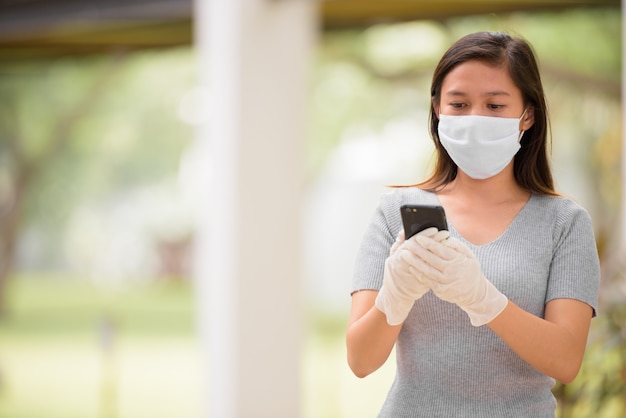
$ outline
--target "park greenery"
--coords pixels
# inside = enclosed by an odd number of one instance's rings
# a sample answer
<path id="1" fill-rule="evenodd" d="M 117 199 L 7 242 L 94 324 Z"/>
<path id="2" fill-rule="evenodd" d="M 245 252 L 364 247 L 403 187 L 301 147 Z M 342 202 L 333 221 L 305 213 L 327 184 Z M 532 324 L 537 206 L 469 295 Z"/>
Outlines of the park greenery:
<path id="1" fill-rule="evenodd" d="M 194 125 L 202 115 L 194 114 L 195 65 L 192 47 L 31 62 L 4 63 L 0 70 L 0 343 L 0 417 L 196 417 L 202 405 L 201 358 L 195 335 L 193 284 L 183 261 L 192 234 L 186 205 L 172 203 L 182 195 L 176 186 L 193 141 Z M 363 132 L 378 132 L 399 119 L 423 118 L 429 106 L 429 86 L 432 70 L 445 48 L 462 34 L 479 30 L 502 30 L 523 36 L 534 45 L 543 71 L 552 122 L 554 169 L 559 190 L 580 200 L 593 216 L 603 271 L 600 311 L 593 321 L 588 350 L 580 375 L 572 384 L 555 386 L 560 418 L 619 417 L 626 415 L 626 266 L 617 233 L 622 199 L 621 157 L 622 131 L 620 96 L 622 75 L 621 15 L 618 9 L 573 10 L 556 13 L 522 13 L 465 17 L 439 21 L 417 21 L 322 33 L 312 74 L 310 132 L 307 140 L 306 171 L 312 183 L 338 146 Z M 303 417 L 373 417 L 390 383 L 394 364 L 389 364 L 376 375 L 361 382 L 349 374 L 344 361 L 343 340 L 345 312 L 325 312 L 313 306 L 303 352 Z M 156 215 L 147 215 L 147 208 L 162 208 Z"/>

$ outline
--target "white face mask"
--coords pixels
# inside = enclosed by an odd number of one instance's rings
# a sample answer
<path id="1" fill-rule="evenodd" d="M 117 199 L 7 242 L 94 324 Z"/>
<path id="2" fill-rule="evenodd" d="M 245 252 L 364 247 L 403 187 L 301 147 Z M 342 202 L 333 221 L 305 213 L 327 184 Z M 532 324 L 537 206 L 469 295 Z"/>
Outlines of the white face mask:
<path id="1" fill-rule="evenodd" d="M 520 142 L 523 130 L 520 134 L 519 125 L 526 111 L 518 118 L 508 118 L 472 115 L 456 116 L 439 114 L 438 135 L 441 143 L 457 166 L 469 176 L 475 179 L 486 179 L 499 173 L 508 165 L 520 148 Z"/>

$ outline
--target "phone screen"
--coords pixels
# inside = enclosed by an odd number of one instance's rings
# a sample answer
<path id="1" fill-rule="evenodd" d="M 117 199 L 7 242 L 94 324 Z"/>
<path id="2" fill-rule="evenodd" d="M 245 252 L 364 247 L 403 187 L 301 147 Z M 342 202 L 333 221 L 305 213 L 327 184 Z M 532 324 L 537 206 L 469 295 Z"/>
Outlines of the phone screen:
<path id="1" fill-rule="evenodd" d="M 439 230 L 447 230 L 448 228 L 445 212 L 443 207 L 435 205 L 410 205 L 409 204 L 401 206 L 401 214 L 406 240 L 421 231 L 431 227 L 435 227 Z"/>

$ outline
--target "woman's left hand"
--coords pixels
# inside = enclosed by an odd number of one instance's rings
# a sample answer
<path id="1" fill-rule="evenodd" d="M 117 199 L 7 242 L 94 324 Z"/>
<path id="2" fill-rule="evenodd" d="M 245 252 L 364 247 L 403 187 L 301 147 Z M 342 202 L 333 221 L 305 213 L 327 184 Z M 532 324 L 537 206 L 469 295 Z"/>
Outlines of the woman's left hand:
<path id="1" fill-rule="evenodd" d="M 428 285 L 440 299 L 456 304 L 467 313 L 473 325 L 478 326 L 484 325 L 500 314 L 507 305 L 508 300 L 483 274 L 479 262 L 469 248 L 456 238 L 452 237 L 447 240 L 440 242 L 426 236 L 420 236 L 415 239 L 420 245 L 414 247 L 413 252 L 418 257 L 411 257 L 411 267 L 425 277 Z"/>

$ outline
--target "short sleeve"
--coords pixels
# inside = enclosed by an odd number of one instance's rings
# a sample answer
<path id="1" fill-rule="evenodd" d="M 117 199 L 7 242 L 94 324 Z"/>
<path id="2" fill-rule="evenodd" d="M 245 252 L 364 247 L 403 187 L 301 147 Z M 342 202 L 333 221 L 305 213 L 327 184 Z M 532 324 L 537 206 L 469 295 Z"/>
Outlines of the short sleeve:
<path id="1" fill-rule="evenodd" d="M 357 254 L 352 284 L 351 293 L 361 290 L 379 290 L 382 286 L 385 261 L 394 242 L 402 226 L 400 209 L 403 204 L 437 204 L 438 201 L 434 193 L 413 187 L 395 189 L 383 194 L 380 198 L 378 205 L 365 232 L 364 236 Z"/>
<path id="2" fill-rule="evenodd" d="M 546 303 L 551 300 L 563 298 L 574 299 L 587 303 L 593 308 L 593 313 L 595 317 L 598 306 L 598 298 L 600 279 L 600 269 L 596 243 L 591 218 L 585 210 L 570 200 L 563 200 L 566 204 L 560 208 L 555 229 L 555 249 L 551 265 L 546 299 Z"/>
<path id="3" fill-rule="evenodd" d="M 389 212 L 389 195 L 387 194 L 382 196 L 367 228 L 357 254 L 354 271 L 352 287 L 351 293 L 361 290 L 379 290 L 382 286 L 385 260 L 388 256 L 391 247 L 399 230 L 398 227 L 390 227 L 387 212 Z"/>

